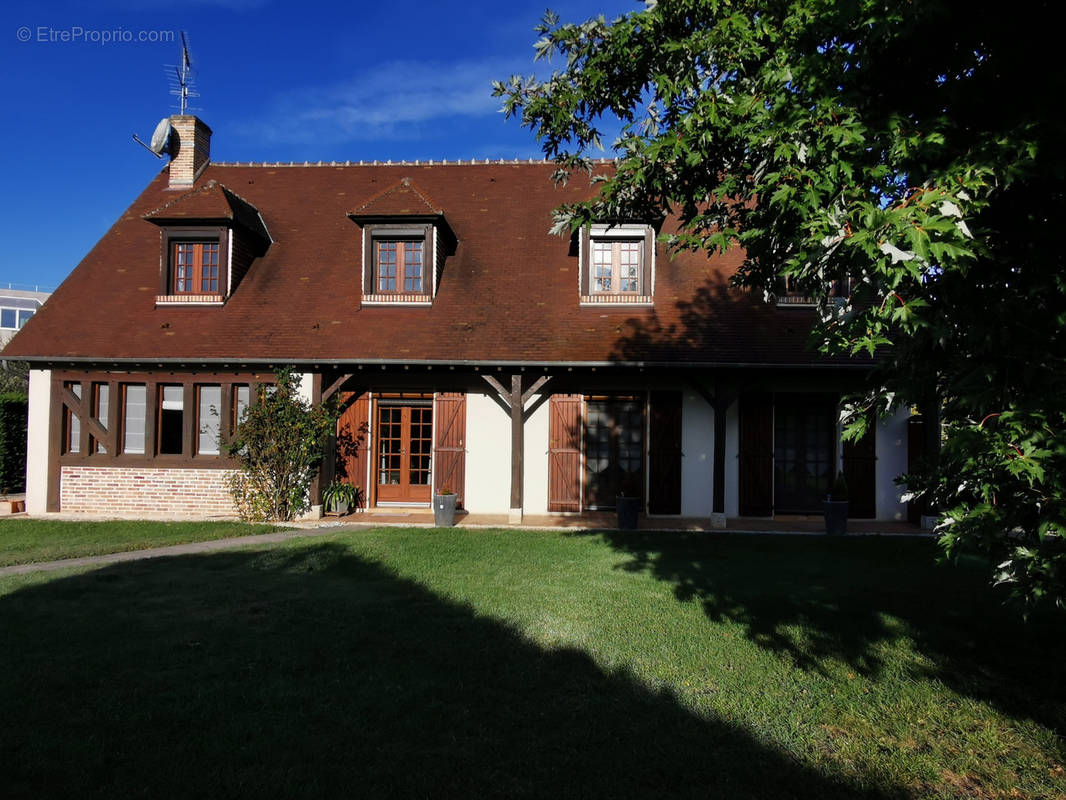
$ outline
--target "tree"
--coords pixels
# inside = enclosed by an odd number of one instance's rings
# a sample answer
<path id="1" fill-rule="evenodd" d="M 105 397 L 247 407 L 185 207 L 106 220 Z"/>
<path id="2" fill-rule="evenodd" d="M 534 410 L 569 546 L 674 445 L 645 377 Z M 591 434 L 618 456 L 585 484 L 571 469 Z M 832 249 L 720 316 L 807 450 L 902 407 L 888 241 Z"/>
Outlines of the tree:
<path id="1" fill-rule="evenodd" d="M 238 470 L 230 477 L 229 486 L 239 513 L 244 519 L 289 521 L 308 509 L 310 484 L 318 470 L 326 442 L 336 423 L 336 410 L 331 404 L 313 406 L 297 394 L 299 380 L 290 367 L 276 371 L 276 385 L 261 385 L 255 402 L 247 408 L 228 447 L 230 455 L 238 462 Z"/>
<path id="2" fill-rule="evenodd" d="M 1064 213 L 1066 117 L 1057 106 L 1066 91 L 1051 3 L 1033 0 L 992 8 L 951 0 L 649 0 L 644 9 L 616 19 L 565 24 L 549 11 L 537 29 L 536 58 L 562 60 L 549 78 L 516 77 L 494 84 L 507 112 L 535 131 L 546 155 L 558 161 L 557 181 L 596 166 L 590 159 L 607 130 L 618 130 L 613 168 L 593 177 L 602 184 L 594 200 L 557 209 L 555 229 L 561 233 L 603 219 L 653 219 L 669 209 L 681 219 L 682 231 L 665 239 L 671 247 L 713 251 L 741 245 L 746 257 L 734 281 L 770 297 L 783 276 L 817 299 L 819 315 L 813 340 L 824 353 L 879 354 L 870 393 L 852 399 L 848 436 L 861 436 L 867 412 L 933 401 L 939 404 L 943 444 L 938 458 L 907 483 L 939 508 L 938 534 L 949 556 L 975 548 L 994 558 L 996 579 L 1029 601 L 1066 602 L 1066 285 L 1059 229 Z M 832 282 L 845 277 L 849 288 L 843 305 L 829 297 Z"/>
<path id="3" fill-rule="evenodd" d="M 28 390 L 28 380 L 29 366 L 28 362 L 24 362 L 3 360 L 0 364 L 0 393 L 17 393 L 26 394 Z"/>

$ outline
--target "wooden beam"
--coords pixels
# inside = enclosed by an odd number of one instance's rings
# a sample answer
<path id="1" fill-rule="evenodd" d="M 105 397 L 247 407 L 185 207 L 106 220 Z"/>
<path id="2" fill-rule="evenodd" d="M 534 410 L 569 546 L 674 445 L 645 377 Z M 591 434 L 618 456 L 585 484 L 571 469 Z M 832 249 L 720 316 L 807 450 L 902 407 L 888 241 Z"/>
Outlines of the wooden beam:
<path id="1" fill-rule="evenodd" d="M 331 397 L 352 377 L 352 373 L 348 373 L 340 376 L 337 380 L 330 384 L 328 388 L 323 391 L 321 395 L 321 403 L 327 400 Z"/>
<path id="2" fill-rule="evenodd" d="M 546 375 L 543 375 L 536 380 L 526 391 L 522 393 L 521 400 L 523 407 L 527 401 L 528 402 L 529 398 L 546 383 L 550 380 L 550 376 Z"/>
<path id="3" fill-rule="evenodd" d="M 322 491 L 333 479 L 333 469 L 335 460 L 336 442 L 335 438 L 336 430 L 336 423 L 327 438 L 319 464 L 319 468 L 313 477 L 309 489 L 309 494 L 312 505 L 320 505 L 322 501 Z M 315 373 L 312 379 L 312 405 L 319 405 L 323 402 L 322 377 L 321 373 Z M 330 385 L 331 395 L 351 376 L 347 374 Z"/>
<path id="4" fill-rule="evenodd" d="M 511 403 L 511 392 L 504 387 L 495 377 L 485 374 L 480 375 L 499 395 L 502 400 L 510 407 Z"/>
<path id="5" fill-rule="evenodd" d="M 68 388 L 61 383 L 59 389 L 61 402 L 72 411 L 82 424 L 84 432 L 83 438 L 90 434 L 106 447 L 110 440 L 108 430 L 90 414 L 91 403 L 87 400 L 79 398 Z M 79 448 L 84 445 L 80 452 L 87 452 L 87 438 L 84 443 L 79 441 Z M 83 383 L 83 393 L 91 390 L 92 384 L 88 382 L 88 390 Z"/>
<path id="6" fill-rule="evenodd" d="M 714 407 L 714 429 L 713 466 L 713 485 L 712 508 L 713 513 L 724 514 L 725 488 L 725 466 L 726 412 L 727 408 L 721 402 L 718 407 Z"/>
<path id="7" fill-rule="evenodd" d="M 512 518 L 515 514 L 520 514 L 523 506 L 523 479 L 524 439 L 522 389 L 522 375 L 516 373 L 511 376 L 511 391 L 510 395 L 512 434 L 512 449 L 511 494 L 510 511 Z"/>
<path id="8" fill-rule="evenodd" d="M 686 379 L 690 386 L 713 408 L 716 408 L 717 400 L 716 396 L 712 394 L 697 380 L 691 377 Z"/>

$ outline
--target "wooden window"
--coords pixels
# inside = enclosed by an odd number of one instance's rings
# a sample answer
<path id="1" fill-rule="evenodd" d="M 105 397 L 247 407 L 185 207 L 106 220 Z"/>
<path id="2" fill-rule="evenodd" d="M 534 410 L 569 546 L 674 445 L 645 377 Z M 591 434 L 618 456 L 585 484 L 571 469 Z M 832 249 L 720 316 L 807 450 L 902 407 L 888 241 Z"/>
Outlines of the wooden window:
<path id="1" fill-rule="evenodd" d="M 586 304 L 651 304 L 654 291 L 655 233 L 650 225 L 620 223 L 612 225 L 594 225 L 581 231 L 579 235 L 579 254 L 581 267 L 580 284 L 581 303 Z"/>
<path id="2" fill-rule="evenodd" d="M 122 452 L 128 454 L 143 454 L 145 450 L 146 396 L 146 386 L 142 384 L 122 384 L 120 393 L 122 405 Z"/>
<path id="3" fill-rule="evenodd" d="M 379 294 L 420 294 L 425 292 L 424 259 L 424 240 L 384 239 L 375 239 L 375 291 Z"/>
<path id="4" fill-rule="evenodd" d="M 218 241 L 173 241 L 172 262 L 173 283 L 172 288 L 174 294 L 205 294 L 216 295 L 220 293 L 220 247 Z"/>
<path id="5" fill-rule="evenodd" d="M 197 441 L 196 454 L 215 456 L 220 455 L 222 389 L 221 385 L 198 385 L 197 390 Z"/>
<path id="6" fill-rule="evenodd" d="M 232 440 L 233 428 L 259 393 L 274 390 L 270 374 L 240 373 L 157 373 L 57 372 L 53 374 L 53 421 L 49 445 L 59 454 L 60 464 L 85 465 L 128 464 L 201 467 L 232 467 L 227 446 Z"/>
<path id="7" fill-rule="evenodd" d="M 815 301 L 808 289 L 799 283 L 795 278 L 787 276 L 779 276 L 777 280 L 777 305 L 813 305 Z M 845 277 L 830 281 L 830 298 L 846 298 L 850 292 L 850 279 Z"/>
<path id="8" fill-rule="evenodd" d="M 161 455 L 181 455 L 183 451 L 184 411 L 184 387 L 180 385 L 164 385 L 159 387 L 159 396 L 157 414 L 157 425 L 156 452 Z"/>
<path id="9" fill-rule="evenodd" d="M 591 250 L 591 290 L 593 294 L 623 294 L 642 295 L 642 260 L 643 241 L 635 239 L 616 240 L 606 239 L 593 239 Z"/>

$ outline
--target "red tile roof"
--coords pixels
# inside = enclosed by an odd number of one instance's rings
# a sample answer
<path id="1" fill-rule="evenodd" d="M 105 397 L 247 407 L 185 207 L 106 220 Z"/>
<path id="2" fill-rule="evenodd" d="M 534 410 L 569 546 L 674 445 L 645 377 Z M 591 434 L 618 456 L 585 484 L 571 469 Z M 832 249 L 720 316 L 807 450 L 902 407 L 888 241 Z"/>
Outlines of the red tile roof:
<path id="1" fill-rule="evenodd" d="M 442 209 L 430 200 L 407 176 L 393 185 L 375 194 L 350 212 L 350 216 L 356 217 L 369 216 L 409 215 L 443 215 Z"/>
<path id="2" fill-rule="evenodd" d="M 175 199 L 164 170 L 147 187 L 5 350 L 4 357 L 49 360 L 236 362 L 378 361 L 576 363 L 635 362 L 796 365 L 819 362 L 804 348 L 811 312 L 773 308 L 727 284 L 742 259 L 738 249 L 712 258 L 683 251 L 671 257 L 661 245 L 657 247 L 654 308 L 579 306 L 578 258 L 565 238 L 548 235 L 553 207 L 587 197 L 594 190 L 586 179 L 576 178 L 563 188 L 554 186 L 551 163 L 437 164 L 344 166 L 210 165 L 193 190 Z M 155 306 L 159 280 L 159 228 L 160 215 L 235 214 L 233 196 L 259 212 L 273 240 L 222 307 Z M 349 212 L 363 213 L 442 213 L 456 240 L 455 251 L 445 262 L 436 298 L 430 307 L 362 306 L 361 231 Z"/>

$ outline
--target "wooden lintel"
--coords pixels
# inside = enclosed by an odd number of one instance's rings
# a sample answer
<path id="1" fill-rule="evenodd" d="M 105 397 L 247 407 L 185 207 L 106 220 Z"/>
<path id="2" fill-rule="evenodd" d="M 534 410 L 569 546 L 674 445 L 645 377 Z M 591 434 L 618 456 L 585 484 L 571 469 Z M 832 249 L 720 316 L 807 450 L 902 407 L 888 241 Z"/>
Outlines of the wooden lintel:
<path id="1" fill-rule="evenodd" d="M 546 375 L 542 375 L 525 391 L 522 393 L 521 400 L 523 407 L 530 397 L 546 383 L 550 380 L 550 376 Z"/>
<path id="2" fill-rule="evenodd" d="M 321 400 L 325 401 L 332 397 L 352 376 L 351 372 L 343 375 L 333 382 L 329 386 L 322 394 Z"/>

